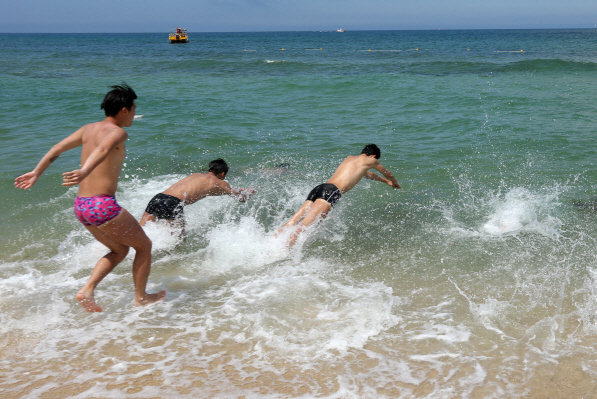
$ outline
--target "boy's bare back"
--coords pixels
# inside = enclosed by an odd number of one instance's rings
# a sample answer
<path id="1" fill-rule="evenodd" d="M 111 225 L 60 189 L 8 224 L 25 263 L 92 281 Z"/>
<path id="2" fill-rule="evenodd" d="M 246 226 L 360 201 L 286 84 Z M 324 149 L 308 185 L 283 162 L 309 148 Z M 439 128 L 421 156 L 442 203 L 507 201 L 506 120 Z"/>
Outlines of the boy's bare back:
<path id="1" fill-rule="evenodd" d="M 179 181 L 163 192 L 165 194 L 173 196 L 183 200 L 184 204 L 187 205 L 192 204 L 208 196 L 216 196 L 226 194 L 230 194 L 232 190 L 229 184 L 225 181 L 217 177 L 212 173 L 194 173 Z"/>
<path id="2" fill-rule="evenodd" d="M 89 197 L 99 195 L 114 195 L 116 191 L 121 168 L 126 155 L 125 142 L 127 138 L 127 132 L 122 128 L 109 122 L 102 121 L 89 124 L 81 128 L 79 132 L 81 136 L 82 147 L 81 158 L 81 165 L 85 165 L 91 156 L 93 162 L 93 156 L 107 153 L 105 159 L 101 162 L 80 182 L 78 196 L 83 197 Z M 65 183 L 69 177 L 76 178 L 76 171 L 64 173 Z"/>
<path id="3" fill-rule="evenodd" d="M 378 180 L 372 172 L 369 172 L 370 169 L 376 169 L 391 180 L 388 184 L 394 188 L 400 188 L 400 186 L 388 170 L 383 167 L 375 157 L 362 154 L 357 156 L 348 156 L 338 167 L 327 183 L 334 184 L 343 194 L 350 190 L 364 177 L 375 180 Z"/>
<path id="4" fill-rule="evenodd" d="M 100 195 L 114 195 L 116 191 L 121 168 L 126 154 L 125 143 L 128 137 L 127 133 L 122 127 L 131 127 L 135 115 L 136 107 L 134 100 L 130 109 L 124 108 L 115 116 L 107 116 L 103 121 L 87 124 L 58 144 L 69 150 L 82 144 L 81 161 L 81 168 L 73 171 L 63 173 L 63 186 L 79 185 L 78 197 L 90 197 Z"/>

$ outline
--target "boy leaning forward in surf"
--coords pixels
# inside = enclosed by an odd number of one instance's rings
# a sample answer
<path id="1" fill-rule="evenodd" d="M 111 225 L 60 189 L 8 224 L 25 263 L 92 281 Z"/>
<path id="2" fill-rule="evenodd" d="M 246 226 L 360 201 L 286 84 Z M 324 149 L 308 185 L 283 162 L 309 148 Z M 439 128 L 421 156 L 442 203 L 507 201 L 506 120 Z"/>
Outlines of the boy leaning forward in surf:
<path id="1" fill-rule="evenodd" d="M 94 292 L 96 287 L 127 255 L 131 246 L 136 251 L 133 263 L 133 279 L 135 286 L 134 306 L 142 306 L 163 300 L 167 291 L 149 294 L 145 290 L 150 271 L 152 243 L 134 217 L 116 202 L 115 194 L 122 165 L 126 154 L 125 145 L 128 136 L 123 127 L 131 127 L 134 118 L 136 93 L 129 86 L 124 84 L 111 86 L 112 90 L 106 94 L 101 106 L 106 116 L 103 121 L 92 123 L 84 126 L 52 147 L 40 161 L 34 170 L 15 179 L 15 187 L 25 189 L 32 187 L 48 166 L 58 158 L 61 153 L 82 145 L 81 160 L 81 168 L 63 174 L 63 186 L 80 185 L 74 207 L 76 217 L 98 241 L 108 247 L 111 251 L 97 262 L 87 283 L 75 296 L 87 312 L 99 312 L 103 310 L 95 303 Z"/>
<path id="2" fill-rule="evenodd" d="M 378 161 L 381 155 L 380 149 L 374 143 L 365 146 L 360 155 L 347 157 L 338 167 L 332 176 L 326 183 L 316 186 L 309 194 L 305 202 L 286 224 L 276 234 L 281 234 L 286 228 L 298 225 L 297 229 L 292 233 L 288 244 L 290 247 L 294 245 L 300 233 L 306 229 L 312 223 L 320 219 L 325 218 L 334 205 L 338 202 L 342 195 L 350 190 L 364 177 L 371 180 L 382 182 L 395 189 L 402 188 L 391 172 L 384 168 Z M 370 169 L 374 169 L 381 173 L 383 177 L 370 171 Z"/>
<path id="3" fill-rule="evenodd" d="M 224 180 L 229 170 L 227 163 L 222 159 L 217 159 L 209 162 L 209 169 L 207 173 L 194 173 L 177 182 L 164 191 L 154 196 L 150 201 L 139 223 L 143 227 L 148 222 L 155 222 L 159 220 L 164 220 L 171 225 L 181 228 L 180 237 L 184 236 L 185 225 L 184 212 L 184 207 L 194 203 L 208 196 L 217 196 L 228 195 L 236 198 L 241 202 L 246 202 L 257 190 L 250 188 L 238 188 L 234 189 Z"/>

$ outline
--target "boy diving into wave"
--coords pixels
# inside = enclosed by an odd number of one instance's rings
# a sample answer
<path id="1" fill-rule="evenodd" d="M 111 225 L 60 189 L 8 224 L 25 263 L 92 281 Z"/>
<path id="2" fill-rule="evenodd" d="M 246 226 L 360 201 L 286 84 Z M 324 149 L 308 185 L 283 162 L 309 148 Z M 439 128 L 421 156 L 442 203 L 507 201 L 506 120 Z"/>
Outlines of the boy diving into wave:
<path id="1" fill-rule="evenodd" d="M 391 172 L 384 168 L 378 161 L 381 155 L 380 149 L 374 144 L 366 145 L 359 156 L 348 156 L 338 167 L 332 176 L 326 183 L 318 185 L 309 194 L 305 202 L 286 224 L 276 233 L 281 234 L 286 228 L 298 225 L 296 231 L 291 234 L 289 242 L 290 248 L 294 245 L 300 233 L 317 220 L 325 218 L 334 205 L 340 200 L 341 196 L 350 190 L 364 177 L 368 179 L 385 183 L 395 189 L 402 188 Z M 383 177 L 368 170 L 374 169 L 381 173 Z"/>
<path id="2" fill-rule="evenodd" d="M 173 226 L 181 228 L 181 236 L 184 232 L 185 222 L 183 212 L 184 206 L 192 204 L 208 196 L 216 196 L 227 195 L 235 197 L 241 202 L 247 201 L 257 190 L 249 188 L 232 189 L 230 185 L 224 180 L 227 174 L 229 167 L 223 159 L 217 159 L 209 162 L 209 169 L 207 173 L 195 173 L 179 181 L 161 193 L 154 196 L 150 201 L 139 223 L 144 227 L 148 221 L 165 220 Z"/>

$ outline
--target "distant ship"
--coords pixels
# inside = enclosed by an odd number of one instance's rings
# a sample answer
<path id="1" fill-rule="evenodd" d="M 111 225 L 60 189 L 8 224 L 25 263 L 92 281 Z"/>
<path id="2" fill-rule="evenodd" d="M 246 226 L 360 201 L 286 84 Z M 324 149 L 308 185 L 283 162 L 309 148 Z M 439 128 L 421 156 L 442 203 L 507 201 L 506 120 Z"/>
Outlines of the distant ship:
<path id="1" fill-rule="evenodd" d="M 188 42 L 188 34 L 186 30 L 187 29 L 182 29 L 177 27 L 175 31 L 175 32 L 170 33 L 169 36 L 170 43 L 184 43 Z"/>
<path id="2" fill-rule="evenodd" d="M 335 31 L 337 32 L 341 32 L 339 33 L 345 32 L 345 29 L 341 28 L 337 30 Z"/>

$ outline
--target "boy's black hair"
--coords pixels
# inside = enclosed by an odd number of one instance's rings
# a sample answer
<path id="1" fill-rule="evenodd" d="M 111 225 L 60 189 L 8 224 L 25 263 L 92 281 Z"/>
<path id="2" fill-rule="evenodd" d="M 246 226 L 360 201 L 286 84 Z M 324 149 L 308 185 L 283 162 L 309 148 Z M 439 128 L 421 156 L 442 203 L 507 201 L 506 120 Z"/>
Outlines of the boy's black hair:
<path id="1" fill-rule="evenodd" d="M 113 117 L 117 115 L 123 107 L 131 110 L 134 104 L 134 100 L 138 98 L 133 89 L 125 83 L 121 83 L 123 84 L 110 86 L 112 90 L 107 93 L 101 105 L 101 109 L 103 109 L 106 116 L 111 116 Z"/>
<path id="2" fill-rule="evenodd" d="M 226 175 L 229 169 L 228 165 L 227 164 L 222 158 L 211 161 L 209 164 L 209 168 L 208 172 L 213 172 L 216 176 L 223 172 L 225 176 Z"/>
<path id="3" fill-rule="evenodd" d="M 380 150 L 377 145 L 373 144 L 369 144 L 364 147 L 364 148 L 361 153 L 367 155 L 367 156 L 371 155 L 375 155 L 375 158 L 378 159 L 380 158 L 381 154 Z"/>

